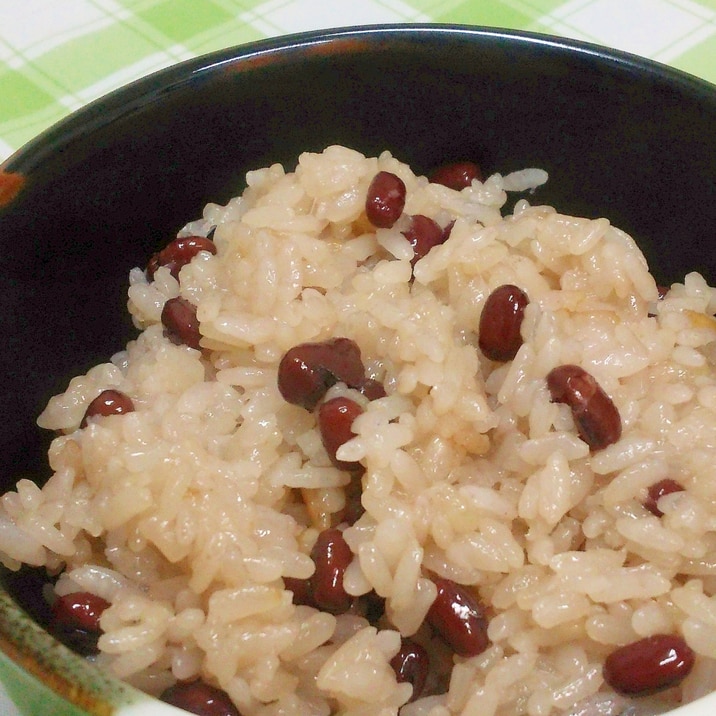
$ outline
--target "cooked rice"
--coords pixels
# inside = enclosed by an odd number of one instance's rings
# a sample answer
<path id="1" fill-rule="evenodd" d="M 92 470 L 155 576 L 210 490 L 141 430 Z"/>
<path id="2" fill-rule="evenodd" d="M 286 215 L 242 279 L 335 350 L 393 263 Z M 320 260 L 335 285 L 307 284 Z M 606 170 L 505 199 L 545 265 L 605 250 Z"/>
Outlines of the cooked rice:
<path id="1" fill-rule="evenodd" d="M 38 423 L 58 432 L 48 455 L 54 474 L 42 489 L 24 479 L 0 501 L 0 548 L 4 564 L 15 570 L 22 562 L 60 572 L 56 594 L 88 590 L 112 602 L 103 615 L 98 664 L 155 695 L 176 681 L 200 677 L 226 690 L 244 716 L 394 715 L 412 694 L 388 665 L 403 635 L 411 635 L 435 656 L 428 695 L 402 708 L 402 716 L 546 716 L 556 714 L 615 716 L 631 703 L 604 684 L 601 664 L 615 647 L 655 633 L 680 633 L 697 655 L 697 666 L 680 687 L 638 702 L 636 713 L 657 713 L 712 689 L 716 666 L 716 351 L 716 291 L 693 272 L 662 298 L 635 241 L 604 219 L 575 218 L 521 199 L 510 216 L 501 216 L 507 190 L 523 191 L 546 181 L 540 170 L 492 176 L 459 192 L 428 182 L 388 153 L 373 159 L 335 145 L 320 154 L 304 153 L 292 174 L 277 165 L 248 173 L 246 192 L 224 206 L 210 204 L 182 235 L 214 233 L 217 256 L 202 252 L 174 278 L 162 267 L 149 282 L 142 268 L 131 270 L 128 308 L 140 333 L 120 354 L 71 381 L 65 393 L 52 398 Z M 385 383 L 387 397 L 367 403 L 338 457 L 363 463 L 363 516 L 343 533 L 355 557 L 345 576 L 346 589 L 355 596 L 374 590 L 386 599 L 391 623 L 379 630 L 354 613 L 336 616 L 294 603 L 281 578 L 308 578 L 314 566 L 309 554 L 319 532 L 344 508 L 347 474 L 331 466 L 311 412 L 285 402 L 277 389 L 278 360 L 293 345 L 347 336 L 359 345 L 369 375 Z M 575 363 L 590 371 L 617 406 L 624 426 L 620 441 L 595 453 L 578 437 L 568 406 L 551 402 L 544 378 L 554 366 Z M 489 649 L 472 658 L 453 657 L 423 621 L 435 594 L 431 574 L 473 586 L 490 613 Z M 442 226 L 455 219 L 451 237 L 411 267 L 412 249 L 400 229 L 371 229 L 364 218 L 365 191 L 379 169 L 396 173 L 407 185 L 406 214 L 431 216 Z M 512 362 L 492 364 L 476 348 L 481 309 L 492 289 L 514 283 L 530 296 L 522 329 L 524 343 Z M 159 320 L 165 301 L 180 294 L 197 306 L 204 352 L 172 344 Z M 80 425 L 88 403 L 107 387 L 129 394 L 137 410 Z M 648 486 L 669 476 L 686 489 L 660 499 L 661 519 L 642 506 Z M 328 395 L 355 395 L 340 383 Z"/>

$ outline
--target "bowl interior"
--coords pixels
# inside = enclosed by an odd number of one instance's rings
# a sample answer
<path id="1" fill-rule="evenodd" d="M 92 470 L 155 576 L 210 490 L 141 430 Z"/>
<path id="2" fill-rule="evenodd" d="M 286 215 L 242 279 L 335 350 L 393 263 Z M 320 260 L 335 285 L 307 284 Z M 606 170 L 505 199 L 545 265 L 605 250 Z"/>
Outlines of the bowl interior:
<path id="1" fill-rule="evenodd" d="M 279 161 L 292 169 L 300 152 L 342 143 L 370 155 L 386 149 L 422 172 L 450 159 L 476 159 L 489 174 L 533 166 L 547 169 L 551 179 L 532 196 L 532 202 L 552 204 L 565 213 L 606 217 L 638 239 L 659 281 L 666 284 L 695 269 L 716 281 L 716 253 L 713 248 L 716 219 L 716 90 L 708 84 L 634 57 L 538 36 L 467 28 L 402 26 L 312 34 L 223 51 L 154 75 L 91 105 L 26 147 L 1 168 L 23 182 L 19 192 L 0 206 L 0 312 L 5 326 L 0 365 L 6 379 L 0 395 L 0 410 L 10 418 L 0 436 L 6 468 L 0 478 L 0 490 L 5 491 L 21 476 L 41 481 L 49 474 L 44 453 L 50 438 L 34 425 L 49 396 L 64 389 L 68 378 L 107 358 L 135 334 L 125 310 L 127 273 L 165 243 L 209 201 L 223 202 L 242 190 L 245 171 Z M 32 573 L 4 576 L 9 592 L 40 621 L 43 608 Z"/>

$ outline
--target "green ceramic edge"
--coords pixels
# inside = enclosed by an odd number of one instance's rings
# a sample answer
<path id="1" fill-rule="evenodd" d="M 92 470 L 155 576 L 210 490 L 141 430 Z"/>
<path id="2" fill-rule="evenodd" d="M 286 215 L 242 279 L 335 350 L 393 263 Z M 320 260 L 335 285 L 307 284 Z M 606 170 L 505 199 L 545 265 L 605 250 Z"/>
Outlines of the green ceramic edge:
<path id="1" fill-rule="evenodd" d="M 7 693 L 22 716 L 36 716 L 41 713 L 45 716 L 87 716 L 87 712 L 78 708 L 36 679 L 3 653 L 0 658 L 0 682 L 2 682 Z"/>

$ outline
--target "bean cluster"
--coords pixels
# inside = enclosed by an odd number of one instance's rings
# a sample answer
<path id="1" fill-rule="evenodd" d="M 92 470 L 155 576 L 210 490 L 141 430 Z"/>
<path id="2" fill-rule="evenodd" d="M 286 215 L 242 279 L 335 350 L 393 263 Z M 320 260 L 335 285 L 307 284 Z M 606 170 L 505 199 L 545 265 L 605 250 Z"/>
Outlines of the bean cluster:
<path id="1" fill-rule="evenodd" d="M 363 409 L 348 398 L 336 398 L 318 405 L 329 386 L 340 380 L 357 389 L 364 379 L 358 363 L 359 350 L 343 342 L 347 339 L 336 339 L 331 343 L 297 347 L 288 352 L 285 366 L 279 372 L 279 387 L 285 398 L 310 410 L 318 406 L 318 426 L 328 455 L 338 468 L 359 473 L 360 465 L 342 462 L 336 458 L 337 449 L 354 435 L 351 426 Z M 659 635 L 617 648 L 604 663 L 604 680 L 619 693 L 639 696 L 676 685 L 691 671 L 694 654 L 679 635 Z M 552 400 L 569 406 L 579 436 L 595 451 L 603 449 L 621 439 L 621 415 L 611 399 L 590 373 L 575 365 L 559 365 L 548 374 L 546 382 Z M 449 579 L 433 578 L 438 594 L 425 620 L 456 655 L 467 658 L 483 652 L 489 645 L 486 614 L 474 591 Z M 320 533 L 311 554 L 316 568 L 311 580 L 286 580 L 286 586 L 294 592 L 294 601 L 338 614 L 353 609 L 370 611 L 348 595 L 341 583 L 353 556 L 339 528 L 331 528 Z M 487 360 L 504 363 L 514 359 L 523 343 L 522 325 L 529 298 L 520 287 L 507 283 L 496 288 L 487 296 L 478 323 L 478 347 Z M 406 200 L 404 183 L 395 174 L 380 172 L 371 182 L 366 202 L 366 215 L 376 228 L 391 228 L 402 215 Z M 422 693 L 430 666 L 428 654 L 418 642 L 405 638 L 391 663 L 398 679 L 413 684 L 413 699 Z M 449 239 L 452 223 L 443 228 L 426 216 L 412 215 L 403 233 L 414 249 L 413 266 L 434 247 Z M 480 176 L 478 167 L 467 163 L 442 167 L 430 179 L 459 191 Z M 684 489 L 678 482 L 668 478 L 650 487 L 644 506 L 658 517 L 662 514 L 657 505 L 661 497 Z M 373 609 L 372 620 L 384 619 L 384 609 Z M 353 499 L 361 497 L 355 480 L 351 481 Z M 361 600 L 380 601 L 374 592 Z M 351 355 L 350 367 L 343 361 Z"/>
<path id="2" fill-rule="evenodd" d="M 178 280 L 181 269 L 202 251 L 215 255 L 217 250 L 211 238 L 200 236 L 190 236 L 176 238 L 160 251 L 151 256 L 146 268 L 146 274 L 149 279 L 153 279 L 156 272 L 160 267 L 167 267 L 172 275 Z M 195 306 L 188 300 L 179 296 L 166 301 L 161 314 L 161 322 L 165 329 L 165 333 L 172 342 L 178 345 L 186 345 L 197 350 L 201 350 L 200 342 L 201 336 Z"/>
<path id="3" fill-rule="evenodd" d="M 365 206 L 365 213 L 369 222 L 376 228 L 392 228 L 403 214 L 407 191 L 403 180 L 395 174 L 387 171 L 381 171 L 375 175 L 368 188 Z M 444 228 L 427 216 L 417 214 L 408 217 L 407 226 L 402 232 L 413 249 L 412 267 L 433 248 L 443 243 L 449 238 L 454 222 L 448 223 Z M 431 175 L 430 181 L 457 190 L 470 186 L 473 180 L 482 178 L 479 166 L 471 162 L 461 162 L 442 166 Z"/>
<path id="4" fill-rule="evenodd" d="M 344 396 L 324 400 L 328 388 L 340 381 L 355 389 L 363 390 L 368 382 L 359 347 L 350 339 L 341 337 L 318 343 L 301 344 L 290 349 L 279 363 L 278 387 L 282 396 L 289 402 L 315 411 L 323 445 L 334 465 L 351 473 L 352 477 L 346 492 L 347 506 L 342 516 L 344 524 L 351 524 L 363 513 L 360 505 L 362 464 L 339 460 L 336 454 L 339 448 L 354 436 L 351 425 L 364 409 L 355 401 Z M 344 575 L 354 557 L 345 539 L 341 527 L 326 528 L 320 532 L 311 552 L 315 573 L 307 580 L 285 578 L 285 587 L 293 592 L 293 603 L 311 606 L 333 614 L 341 614 L 351 611 L 362 614 L 375 625 L 385 618 L 384 600 L 373 592 L 358 598 L 350 596 L 344 588 Z M 475 656 L 488 647 L 487 623 L 482 606 L 470 588 L 446 579 L 436 579 L 437 596 L 427 616 L 427 624 L 460 656 Z M 398 680 L 412 683 L 414 699 L 423 692 L 430 667 L 428 654 L 424 647 L 414 640 L 403 639 L 400 650 L 391 662 Z M 383 385 L 373 380 L 369 392 L 375 399 L 386 394 Z"/>
<path id="5" fill-rule="evenodd" d="M 146 268 L 146 274 L 149 279 L 153 279 L 157 270 L 161 267 L 167 267 L 172 275 L 178 280 L 181 269 L 202 251 L 215 255 L 216 247 L 210 237 L 194 236 L 176 238 L 163 249 L 151 256 Z M 172 342 L 179 345 L 184 344 L 197 350 L 201 350 L 200 341 L 201 336 L 195 306 L 185 298 L 176 297 L 166 301 L 161 314 L 161 322 L 165 329 L 165 333 Z"/>
<path id="6" fill-rule="evenodd" d="M 82 656 L 92 656 L 98 653 L 98 640 L 102 633 L 100 618 L 110 604 L 102 598 L 89 592 L 75 592 L 58 597 L 52 605 L 51 617 L 48 629 L 57 639 Z M 165 690 L 159 699 L 198 716 L 241 716 L 227 694 L 222 690 L 198 679 L 188 682 L 180 682 Z"/>
<path id="7" fill-rule="evenodd" d="M 152 280 L 160 267 L 168 268 L 172 276 L 178 279 L 181 269 L 202 251 L 216 255 L 216 247 L 210 238 L 199 236 L 178 237 L 161 250 L 151 256 L 145 270 L 148 279 Z M 201 336 L 195 306 L 185 298 L 176 297 L 166 300 L 161 313 L 161 322 L 164 327 L 165 334 L 173 343 L 201 350 L 200 341 Z M 105 389 L 89 403 L 80 424 L 81 429 L 86 427 L 91 419 L 105 416 L 126 414 L 134 411 L 135 407 L 130 397 L 116 389 Z"/>
<path id="8" fill-rule="evenodd" d="M 580 437 L 594 450 L 600 450 L 619 440 L 621 433 L 621 418 L 615 405 L 593 377 L 579 366 L 563 365 L 555 368 L 546 378 L 553 402 L 566 403 L 570 408 Z M 487 297 L 480 315 L 478 330 L 478 345 L 483 355 L 490 361 L 507 362 L 514 359 L 523 343 L 522 325 L 529 298 L 520 287 L 510 284 L 497 286 Z M 366 200 L 366 217 L 378 228 L 391 228 L 402 215 L 406 200 L 406 186 L 399 176 L 382 170 L 374 178 L 369 187 Z M 450 235 L 452 223 L 442 229 L 434 220 L 422 215 L 412 215 L 404 233 L 414 250 L 413 265 L 434 247 L 446 241 Z M 459 191 L 482 177 L 479 166 L 471 162 L 458 162 L 441 166 L 430 176 L 430 180 Z"/>

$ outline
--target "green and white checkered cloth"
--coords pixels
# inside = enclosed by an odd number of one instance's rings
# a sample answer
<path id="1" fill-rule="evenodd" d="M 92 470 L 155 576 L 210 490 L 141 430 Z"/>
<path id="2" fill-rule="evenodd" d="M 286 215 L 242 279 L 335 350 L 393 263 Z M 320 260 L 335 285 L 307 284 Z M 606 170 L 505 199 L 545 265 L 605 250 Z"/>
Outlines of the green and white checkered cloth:
<path id="1" fill-rule="evenodd" d="M 454 0 L 0 0 L 0 161 L 31 138 L 73 110 L 123 84 L 171 64 L 210 51 L 258 39 L 307 30 L 361 24 L 416 22 L 462 23 L 542 32 L 585 40 L 639 54 L 669 64 L 716 83 L 716 0 Z"/>

